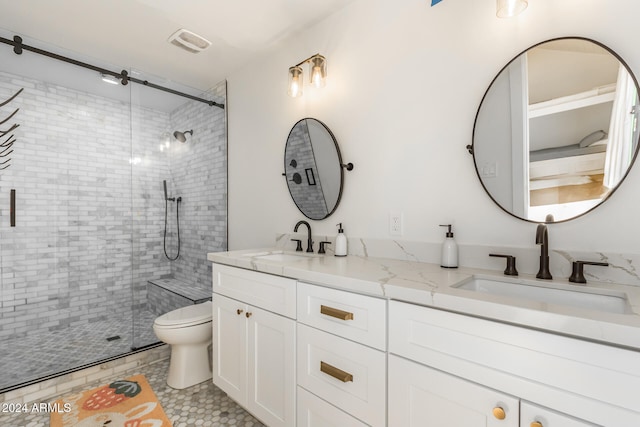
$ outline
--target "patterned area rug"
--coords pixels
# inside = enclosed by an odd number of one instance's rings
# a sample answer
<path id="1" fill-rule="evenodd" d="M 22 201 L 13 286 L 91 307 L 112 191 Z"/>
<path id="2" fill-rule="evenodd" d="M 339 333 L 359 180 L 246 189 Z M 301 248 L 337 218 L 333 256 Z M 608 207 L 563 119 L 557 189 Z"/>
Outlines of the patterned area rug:
<path id="1" fill-rule="evenodd" d="M 51 412 L 50 427 L 171 427 L 171 424 L 144 375 L 136 375 L 123 380 L 119 380 L 103 386 L 57 400 L 54 405 L 58 410 Z"/>

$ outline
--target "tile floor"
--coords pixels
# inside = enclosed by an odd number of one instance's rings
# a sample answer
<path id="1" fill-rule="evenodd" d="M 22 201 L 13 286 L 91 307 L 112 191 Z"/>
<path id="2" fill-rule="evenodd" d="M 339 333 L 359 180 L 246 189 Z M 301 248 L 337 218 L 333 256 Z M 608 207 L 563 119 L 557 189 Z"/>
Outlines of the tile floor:
<path id="1" fill-rule="evenodd" d="M 190 427 L 194 426 L 211 427 L 233 426 L 238 427 L 263 427 L 265 426 L 240 407 L 223 392 L 208 381 L 183 390 L 175 390 L 166 385 L 166 376 L 168 371 L 169 359 L 160 361 L 120 375 L 116 378 L 108 379 L 86 386 L 84 390 L 97 387 L 112 380 L 138 374 L 144 374 L 152 387 L 168 417 L 172 422 L 174 427 Z M 44 427 L 49 426 L 49 414 L 43 413 L 12 414 L 0 413 L 0 426 L 15 427 Z"/>
<path id="2" fill-rule="evenodd" d="M 58 331 L 45 331 L 14 339 L 3 340 L 0 350 L 0 390 L 22 383 L 33 381 L 60 372 L 130 352 L 132 345 L 139 347 L 158 342 L 152 329 L 153 321 L 158 316 L 149 311 L 137 312 L 135 319 L 135 331 L 133 331 L 134 320 L 132 317 L 111 319 L 68 328 Z M 110 341 L 106 339 L 118 335 L 120 339 Z"/>

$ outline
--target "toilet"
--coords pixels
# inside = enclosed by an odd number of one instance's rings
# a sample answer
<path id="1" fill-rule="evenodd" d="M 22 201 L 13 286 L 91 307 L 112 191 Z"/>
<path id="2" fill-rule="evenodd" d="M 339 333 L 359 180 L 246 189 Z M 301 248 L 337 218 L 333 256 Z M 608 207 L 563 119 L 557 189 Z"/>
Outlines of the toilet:
<path id="1" fill-rule="evenodd" d="M 170 387 L 177 389 L 183 389 L 207 380 L 212 380 L 212 374 L 209 348 L 212 342 L 212 305 L 211 300 L 200 304 L 190 305 L 164 314 L 155 319 L 153 329 L 159 340 L 171 346 L 170 364 L 167 383 Z"/>

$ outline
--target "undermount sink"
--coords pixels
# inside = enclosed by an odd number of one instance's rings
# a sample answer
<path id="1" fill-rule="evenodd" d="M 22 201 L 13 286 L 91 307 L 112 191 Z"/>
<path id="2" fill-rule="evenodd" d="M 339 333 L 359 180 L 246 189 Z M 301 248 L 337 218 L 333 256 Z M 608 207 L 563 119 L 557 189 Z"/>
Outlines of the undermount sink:
<path id="1" fill-rule="evenodd" d="M 557 282 L 545 283 L 533 280 L 521 279 L 504 280 L 474 276 L 474 278 L 453 287 L 477 292 L 525 299 L 538 302 L 575 307 L 604 312 L 622 314 L 628 314 L 632 313 L 626 293 L 600 289 L 589 289 Z"/>
<path id="2" fill-rule="evenodd" d="M 263 260 L 282 262 L 292 262 L 315 257 L 317 255 L 310 253 L 308 254 L 304 253 L 297 253 L 282 251 L 264 251 L 266 252 L 251 253 L 243 255 L 245 257 L 249 257 L 254 259 Z"/>

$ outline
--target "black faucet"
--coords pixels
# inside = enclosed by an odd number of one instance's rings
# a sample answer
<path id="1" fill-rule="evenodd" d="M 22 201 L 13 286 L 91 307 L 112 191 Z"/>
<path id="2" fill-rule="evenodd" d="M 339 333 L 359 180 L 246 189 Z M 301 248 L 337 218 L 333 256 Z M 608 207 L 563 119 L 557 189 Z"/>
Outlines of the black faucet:
<path id="1" fill-rule="evenodd" d="M 540 279 L 551 280 L 552 276 L 549 270 L 548 242 L 548 234 L 547 225 L 540 223 L 542 224 L 538 224 L 536 232 L 536 244 L 541 246 L 540 265 L 539 270 L 536 277 Z"/>
<path id="2" fill-rule="evenodd" d="M 311 227 L 307 221 L 301 220 L 296 224 L 294 228 L 294 232 L 297 232 L 299 227 L 301 224 L 306 225 L 308 233 L 307 246 L 307 248 L 306 252 L 307 252 L 313 253 L 313 243 L 312 238 Z"/>

